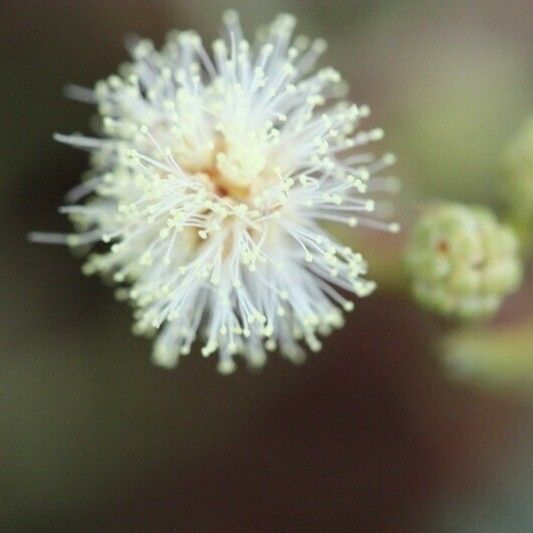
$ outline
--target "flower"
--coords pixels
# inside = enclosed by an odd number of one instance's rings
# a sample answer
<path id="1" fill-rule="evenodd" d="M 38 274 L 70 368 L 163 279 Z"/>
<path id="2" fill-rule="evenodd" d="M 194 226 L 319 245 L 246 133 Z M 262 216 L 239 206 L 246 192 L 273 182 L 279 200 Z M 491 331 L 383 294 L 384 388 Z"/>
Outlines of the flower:
<path id="1" fill-rule="evenodd" d="M 480 318 L 492 314 L 499 308 L 504 297 L 518 288 L 522 278 L 522 265 L 518 252 L 518 241 L 512 229 L 500 224 L 489 209 L 478 206 L 472 207 L 459 204 L 443 204 L 428 211 L 417 223 L 413 229 L 405 256 L 406 269 L 411 279 L 414 295 L 421 304 L 442 314 L 467 319 Z"/>
<path id="2" fill-rule="evenodd" d="M 360 254 L 341 244 L 319 224 L 325 221 L 397 231 L 397 225 L 373 218 L 374 202 L 365 194 L 385 188 L 384 178 L 369 178 L 394 162 L 390 153 L 379 158 L 359 149 L 383 137 L 383 130 L 356 131 L 361 118 L 368 116 L 369 107 L 352 105 L 340 100 L 344 85 L 338 72 L 329 67 L 314 72 L 315 63 L 326 47 L 324 41 L 298 37 L 291 43 L 295 18 L 282 14 L 259 35 L 253 47 L 244 39 L 236 12 L 230 11 L 223 16 L 228 38 L 214 41 L 212 60 L 195 31 L 172 32 L 160 52 L 148 40 L 140 40 L 130 44 L 133 60 L 117 74 L 97 83 L 93 93 L 74 91 L 76 97 L 96 100 L 102 124 L 102 138 L 57 135 L 55 139 L 92 152 L 92 169 L 86 180 L 69 195 L 74 204 L 63 207 L 78 231 L 68 236 L 35 233 L 34 241 L 63 242 L 73 246 L 109 243 L 106 251 L 90 255 L 84 267 L 85 274 L 101 273 L 121 285 L 117 296 L 130 300 L 135 309 L 135 333 L 157 333 L 152 357 L 158 365 L 174 367 L 180 355 L 188 354 L 196 338 L 201 337 L 204 357 L 218 351 L 220 372 L 226 373 L 235 370 L 234 354 L 242 354 L 251 366 L 264 364 L 267 350 L 277 350 L 294 361 L 302 360 L 301 339 L 315 352 L 321 348 L 320 336 L 343 324 L 342 309 L 349 312 L 354 306 L 338 290 L 366 297 L 376 285 L 364 277 L 368 267 Z"/>

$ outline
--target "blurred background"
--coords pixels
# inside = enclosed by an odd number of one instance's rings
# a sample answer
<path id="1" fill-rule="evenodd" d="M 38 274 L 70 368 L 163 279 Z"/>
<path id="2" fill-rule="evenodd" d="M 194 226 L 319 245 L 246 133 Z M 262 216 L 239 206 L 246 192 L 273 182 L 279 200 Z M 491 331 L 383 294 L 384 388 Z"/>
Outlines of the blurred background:
<path id="1" fill-rule="evenodd" d="M 397 217 L 408 227 L 420 204 L 438 198 L 480 203 L 497 208 L 501 202 L 500 154 L 504 145 L 533 110 L 533 5 L 530 0 L 496 1 L 482 0 L 434 1 L 364 0 L 246 1 L 4 0 L 0 3 L 0 298 L 0 530 L 261 531 L 352 531 L 533 532 L 533 380 L 510 368 L 513 352 L 504 341 L 487 369 L 482 347 L 475 363 L 448 365 L 438 348 L 451 325 L 417 309 L 401 286 L 398 254 L 405 236 L 357 235 L 358 247 L 371 261 L 371 274 L 382 288 L 359 304 L 344 328 L 328 339 L 322 352 L 297 367 L 273 355 L 262 373 L 249 373 L 243 368 L 227 378 L 216 373 L 214 360 L 190 355 L 172 372 L 150 364 L 150 342 L 130 335 L 131 313 L 99 279 L 82 276 L 79 262 L 66 248 L 29 244 L 25 238 L 30 229 L 66 231 L 69 225 L 55 210 L 87 166 L 86 154 L 52 142 L 53 132 L 87 132 L 93 108 L 62 97 L 64 84 L 73 83 L 91 87 L 127 59 L 122 38 L 132 31 L 161 43 L 167 30 L 195 28 L 208 42 L 218 35 L 222 10 L 237 7 L 248 35 L 281 10 L 296 14 L 302 34 L 326 37 L 330 46 L 323 62 L 338 68 L 351 85 L 350 98 L 373 108 L 371 123 L 387 131 L 381 148 L 398 154 L 397 172 L 405 188 L 397 200 Z M 533 316 L 531 271 L 520 293 L 509 299 L 489 328 L 496 331 Z"/>

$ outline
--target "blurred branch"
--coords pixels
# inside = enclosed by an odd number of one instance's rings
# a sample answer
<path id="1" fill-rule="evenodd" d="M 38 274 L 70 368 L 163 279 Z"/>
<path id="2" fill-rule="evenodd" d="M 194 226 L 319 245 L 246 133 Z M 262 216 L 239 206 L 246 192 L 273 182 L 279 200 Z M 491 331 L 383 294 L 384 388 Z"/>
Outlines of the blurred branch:
<path id="1" fill-rule="evenodd" d="M 533 319 L 529 318 L 524 322 L 510 325 L 493 330 L 463 330 L 449 334 L 442 338 L 439 347 L 445 363 L 456 377 L 467 378 L 473 378 L 485 384 L 499 388 L 509 387 L 522 389 L 525 385 L 529 391 L 533 382 Z"/>

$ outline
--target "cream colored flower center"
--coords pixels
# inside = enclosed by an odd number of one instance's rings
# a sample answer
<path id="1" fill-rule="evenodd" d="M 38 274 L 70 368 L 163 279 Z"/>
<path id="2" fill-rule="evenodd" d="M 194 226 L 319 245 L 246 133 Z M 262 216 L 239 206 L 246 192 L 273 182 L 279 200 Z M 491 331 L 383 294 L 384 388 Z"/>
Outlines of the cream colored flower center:
<path id="1" fill-rule="evenodd" d="M 232 135 L 215 133 L 212 141 L 206 144 L 200 157 L 188 158 L 182 145 L 176 154 L 176 160 L 188 174 L 192 175 L 210 187 L 219 197 L 228 197 L 239 202 L 250 203 L 255 195 L 259 194 L 267 187 L 278 182 L 278 178 L 268 157 L 270 146 L 264 135 L 256 132 L 240 132 Z"/>

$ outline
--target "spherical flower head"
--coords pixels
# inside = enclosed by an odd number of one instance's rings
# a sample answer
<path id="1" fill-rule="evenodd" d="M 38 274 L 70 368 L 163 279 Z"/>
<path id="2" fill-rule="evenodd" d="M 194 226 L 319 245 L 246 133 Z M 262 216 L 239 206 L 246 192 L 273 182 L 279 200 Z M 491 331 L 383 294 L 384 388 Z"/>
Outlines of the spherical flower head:
<path id="1" fill-rule="evenodd" d="M 203 356 L 218 352 L 220 372 L 228 373 L 235 369 L 234 355 L 240 354 L 252 365 L 263 365 L 267 352 L 276 350 L 296 362 L 303 358 L 302 342 L 315 352 L 321 348 L 320 338 L 343 324 L 343 313 L 354 306 L 341 292 L 366 297 L 376 285 L 365 278 L 368 267 L 360 254 L 339 242 L 321 226 L 324 221 L 396 231 L 398 227 L 373 217 L 374 203 L 366 194 L 386 190 L 387 177 L 381 173 L 394 161 L 390 154 L 376 158 L 367 150 L 368 144 L 382 138 L 382 129 L 358 130 L 360 120 L 369 114 L 368 107 L 351 105 L 339 99 L 346 87 L 334 68 L 315 69 L 315 63 L 325 49 L 324 41 L 290 37 L 296 21 L 290 15 L 281 15 L 250 44 L 243 36 L 236 12 L 225 14 L 226 38 L 214 41 L 211 56 L 194 31 L 172 32 L 160 52 L 147 39 L 129 43 L 133 60 L 117 74 L 97 84 L 93 93 L 78 92 L 78 97 L 96 101 L 102 124 L 101 137 L 56 136 L 60 140 L 91 151 L 92 169 L 85 181 L 69 195 L 76 204 L 64 207 L 79 231 L 63 240 L 73 245 L 107 242 L 107 250 L 90 255 L 83 272 L 102 274 L 121 286 L 116 295 L 130 301 L 135 309 L 135 333 L 156 335 L 153 356 L 155 363 L 172 368 L 199 338 Z M 34 239 L 61 242 L 61 237 L 37 234 Z"/>
<path id="2" fill-rule="evenodd" d="M 512 230 L 500 224 L 489 209 L 482 207 L 473 207 L 457 204 L 443 204 L 430 210 L 420 218 L 413 229 L 405 256 L 406 269 L 411 281 L 414 295 L 421 304 L 439 313 L 464 319 L 482 318 L 492 314 L 498 309 L 503 298 L 519 286 L 522 276 L 522 265 L 518 255 L 518 242 Z"/>
<path id="3" fill-rule="evenodd" d="M 504 154 L 504 162 L 507 178 L 505 185 L 505 195 L 507 198 L 509 206 L 517 222 L 526 226 L 521 230 L 533 232 L 533 116 L 524 125 L 517 135 L 509 144 Z"/>

